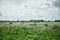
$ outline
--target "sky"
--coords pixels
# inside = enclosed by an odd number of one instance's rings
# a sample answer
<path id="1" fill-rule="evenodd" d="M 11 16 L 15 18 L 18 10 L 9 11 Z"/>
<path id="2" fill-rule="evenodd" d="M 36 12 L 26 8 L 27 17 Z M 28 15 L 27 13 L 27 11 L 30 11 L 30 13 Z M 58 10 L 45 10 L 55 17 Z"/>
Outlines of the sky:
<path id="1" fill-rule="evenodd" d="M 59 20 L 60 18 L 60 0 L 0 0 L 0 20 L 41 20 L 39 19 L 48 20 Z"/>

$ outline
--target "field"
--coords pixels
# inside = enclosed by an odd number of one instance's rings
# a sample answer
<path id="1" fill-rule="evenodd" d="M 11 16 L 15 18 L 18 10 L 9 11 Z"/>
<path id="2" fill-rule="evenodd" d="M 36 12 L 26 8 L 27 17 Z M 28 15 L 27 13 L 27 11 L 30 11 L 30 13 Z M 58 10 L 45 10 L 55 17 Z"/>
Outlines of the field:
<path id="1" fill-rule="evenodd" d="M 0 40 L 60 40 L 60 22 L 3 22 L 5 23 L 0 23 Z"/>

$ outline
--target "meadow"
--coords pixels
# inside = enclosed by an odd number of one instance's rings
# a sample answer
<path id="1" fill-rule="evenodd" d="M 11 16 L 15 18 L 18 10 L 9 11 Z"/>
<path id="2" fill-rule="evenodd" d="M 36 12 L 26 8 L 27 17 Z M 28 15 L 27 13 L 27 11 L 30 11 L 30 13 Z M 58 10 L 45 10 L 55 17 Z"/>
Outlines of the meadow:
<path id="1" fill-rule="evenodd" d="M 60 40 L 60 22 L 36 22 L 38 23 L 31 22 L 27 22 L 29 23 L 25 22 L 11 22 L 13 23 L 7 22 L 3 22 L 5 23 L 0 23 L 0 40 Z"/>

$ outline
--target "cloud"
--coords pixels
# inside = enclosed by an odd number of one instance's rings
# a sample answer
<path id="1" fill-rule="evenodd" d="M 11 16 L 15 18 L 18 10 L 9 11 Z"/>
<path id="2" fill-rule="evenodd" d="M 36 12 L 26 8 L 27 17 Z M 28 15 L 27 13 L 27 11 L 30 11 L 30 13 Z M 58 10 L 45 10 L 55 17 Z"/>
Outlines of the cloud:
<path id="1" fill-rule="evenodd" d="M 1 12 L 0 11 L 0 16 L 2 16 Z"/>
<path id="2" fill-rule="evenodd" d="M 57 0 L 53 1 L 54 8 L 55 7 L 60 8 L 60 0 Z"/>
<path id="3" fill-rule="evenodd" d="M 52 0 L 47 0 L 49 1 L 45 0 L 2 0 L 2 2 L 0 2 L 1 4 L 0 5 L 2 5 L 0 8 L 0 12 L 1 10 L 3 15 L 4 16 L 0 17 L 0 19 L 12 20 L 16 20 L 19 19 L 20 20 L 24 20 L 37 19 L 45 19 L 52 20 L 52 17 L 54 19 L 58 19 L 56 18 L 60 16 L 57 16 L 57 13 L 60 13 L 58 12 L 59 10 L 58 9 L 52 6 Z"/>

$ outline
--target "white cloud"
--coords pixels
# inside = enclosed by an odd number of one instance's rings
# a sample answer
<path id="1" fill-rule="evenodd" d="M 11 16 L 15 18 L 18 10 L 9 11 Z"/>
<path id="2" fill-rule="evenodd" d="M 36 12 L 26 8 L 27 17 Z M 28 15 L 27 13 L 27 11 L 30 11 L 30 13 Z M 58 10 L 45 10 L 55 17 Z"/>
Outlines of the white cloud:
<path id="1" fill-rule="evenodd" d="M 3 0 L 2 4 L 1 2 L 2 6 L 1 5 L 0 9 L 3 13 L 4 16 L 0 17 L 0 19 L 6 19 L 13 20 L 17 20 L 18 19 L 23 20 L 36 19 L 48 19 L 51 20 L 54 16 L 55 18 L 53 19 L 56 19 L 58 17 L 56 16 L 58 12 L 58 9 L 53 7 L 51 1 L 49 0 L 50 1 L 44 0 L 12 0 L 14 1 L 10 0 Z"/>

